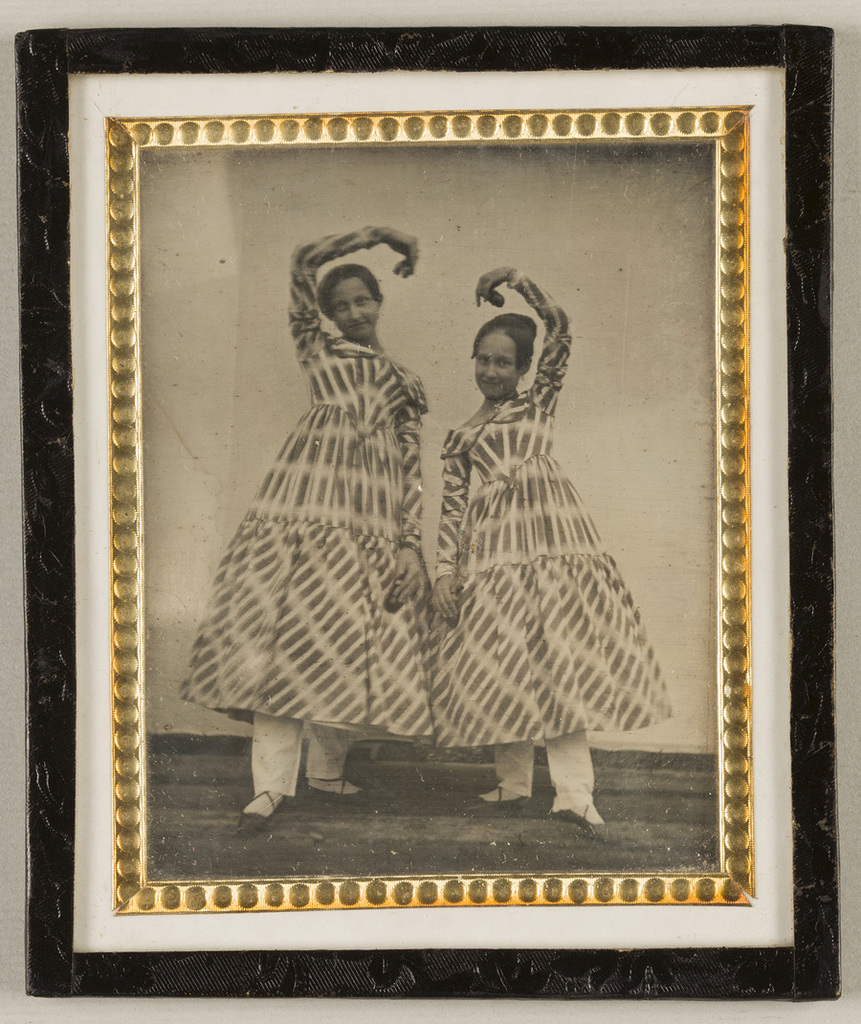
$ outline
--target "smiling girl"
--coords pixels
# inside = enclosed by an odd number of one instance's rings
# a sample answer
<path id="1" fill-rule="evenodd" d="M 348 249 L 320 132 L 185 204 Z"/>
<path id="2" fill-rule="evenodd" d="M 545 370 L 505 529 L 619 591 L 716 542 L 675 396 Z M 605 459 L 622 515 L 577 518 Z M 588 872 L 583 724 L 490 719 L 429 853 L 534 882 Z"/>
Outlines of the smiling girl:
<path id="1" fill-rule="evenodd" d="M 357 789 L 341 777 L 350 731 L 404 737 L 430 733 L 420 621 L 416 601 L 425 581 L 420 552 L 421 492 L 419 430 L 426 403 L 420 379 L 382 352 L 376 328 L 383 300 L 378 281 L 366 267 L 356 264 L 337 265 L 316 285 L 317 270 L 330 260 L 383 243 L 403 257 L 393 271 L 404 278 L 413 273 L 418 254 L 415 238 L 389 228 L 368 228 L 298 248 L 292 262 L 290 323 L 302 370 L 309 382 L 312 406 L 282 447 L 218 569 L 210 611 L 198 634 L 183 691 L 185 699 L 253 722 L 252 769 L 255 796 L 239 817 L 242 830 L 262 830 L 284 801 L 295 794 L 303 728 L 311 734 L 307 773 L 313 789 L 347 796 Z M 334 322 L 341 334 L 332 337 L 322 329 L 320 312 Z"/>
<path id="2" fill-rule="evenodd" d="M 525 393 L 517 389 L 531 365 L 536 328 L 533 318 L 518 314 L 497 315 L 480 329 L 474 343 L 475 379 L 484 401 L 472 417 L 448 435 L 444 447 L 444 490 L 433 606 L 451 626 L 441 643 L 431 698 L 438 744 L 445 746 L 494 745 L 498 786 L 481 797 L 480 811 L 500 813 L 531 796 L 535 743 L 545 745 L 555 796 L 551 815 L 574 824 L 591 838 L 607 839 L 607 826 L 593 803 L 594 776 L 586 729 L 623 731 L 655 724 L 669 715 L 664 683 L 635 606 L 611 556 L 606 553 L 574 487 L 551 455 L 554 415 L 570 352 L 567 316 L 540 287 L 513 268 L 499 268 L 480 277 L 475 298 L 500 307 L 505 301 L 496 288 L 504 283 L 521 295 L 543 322 L 546 332 L 533 384 Z"/>

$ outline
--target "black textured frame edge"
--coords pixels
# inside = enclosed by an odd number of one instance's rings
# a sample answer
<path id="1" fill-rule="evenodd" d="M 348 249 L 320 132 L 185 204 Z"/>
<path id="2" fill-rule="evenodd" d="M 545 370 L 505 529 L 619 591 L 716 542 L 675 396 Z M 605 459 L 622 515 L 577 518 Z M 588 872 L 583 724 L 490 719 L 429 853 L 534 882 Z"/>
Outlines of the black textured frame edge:
<path id="1" fill-rule="evenodd" d="M 75 954 L 74 994 L 92 996 L 121 994 L 138 995 L 349 997 L 364 996 L 452 997 L 619 998 L 737 998 L 788 997 L 792 995 L 793 955 L 790 947 L 777 948 L 613 950 L 440 950 L 253 952 L 226 953 L 192 952 L 141 954 Z"/>
<path id="2" fill-rule="evenodd" d="M 840 987 L 834 693 L 834 567 L 831 376 L 833 33 L 826 29 L 786 29 L 786 245 L 789 441 L 789 524 L 791 641 L 791 723 L 795 973 L 795 998 L 837 997 Z"/>
<path id="3" fill-rule="evenodd" d="M 828 29 L 756 27 L 737 28 L 563 28 L 271 30 L 267 29 L 45 30 L 21 34 L 16 41 L 19 110 L 18 131 L 21 363 L 28 717 L 27 979 L 31 995 L 299 995 L 747 997 L 829 998 L 840 994 L 834 732 L 833 561 L 830 352 L 832 32 Z M 792 796 L 794 831 L 794 946 L 774 949 L 693 949 L 620 951 L 460 950 L 75 954 L 72 945 L 74 855 L 75 605 L 73 440 L 70 345 L 68 74 L 97 73 L 445 70 L 617 69 L 752 66 L 785 67 L 787 108 L 787 271 L 791 618 Z"/>
<path id="4" fill-rule="evenodd" d="M 21 374 L 27 714 L 27 990 L 34 994 L 61 994 L 71 989 L 72 967 L 75 787 L 75 629 L 74 471 L 72 413 L 70 293 L 70 210 L 68 132 L 68 86 L 65 33 L 45 32 L 16 38 L 18 113 L 20 364 Z"/>

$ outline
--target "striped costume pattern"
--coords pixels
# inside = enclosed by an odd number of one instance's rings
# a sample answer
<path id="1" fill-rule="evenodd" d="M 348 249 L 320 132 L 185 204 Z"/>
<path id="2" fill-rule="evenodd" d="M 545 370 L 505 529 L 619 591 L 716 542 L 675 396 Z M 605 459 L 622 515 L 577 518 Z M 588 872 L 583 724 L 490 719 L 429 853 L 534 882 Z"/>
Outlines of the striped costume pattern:
<path id="1" fill-rule="evenodd" d="M 444 446 L 443 497 L 436 576 L 455 574 L 462 589 L 458 624 L 441 634 L 431 700 L 438 744 L 446 746 L 470 746 L 530 740 L 538 743 L 582 729 L 625 731 L 657 723 L 670 715 L 665 686 L 634 602 L 612 558 L 602 548 L 600 538 L 577 493 L 552 456 L 552 434 L 555 410 L 570 351 L 567 316 L 546 293 L 522 274 L 508 280 L 543 320 L 546 333 L 533 385 L 528 392 L 502 403 L 491 420 L 450 431 Z"/>
<path id="2" fill-rule="evenodd" d="M 420 420 L 427 407 L 419 378 L 383 354 L 323 332 L 316 302 L 316 271 L 324 262 L 376 243 L 372 228 L 298 249 L 293 258 L 290 323 L 301 367 L 309 383 L 312 405 L 281 449 L 219 565 L 209 611 L 197 634 L 182 694 L 189 701 L 249 720 L 257 712 L 407 736 L 429 734 L 431 726 L 427 697 L 423 618 L 415 602 L 408 601 L 395 613 L 383 607 L 394 581 L 397 554 L 402 545 L 419 550 L 421 509 Z"/>

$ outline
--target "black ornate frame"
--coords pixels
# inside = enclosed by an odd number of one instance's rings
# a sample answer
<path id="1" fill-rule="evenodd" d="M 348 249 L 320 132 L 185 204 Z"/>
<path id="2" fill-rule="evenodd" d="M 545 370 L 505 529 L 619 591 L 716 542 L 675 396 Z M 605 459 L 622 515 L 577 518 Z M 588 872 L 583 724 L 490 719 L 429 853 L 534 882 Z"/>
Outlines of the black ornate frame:
<path id="1" fill-rule="evenodd" d="M 299 995 L 742 997 L 833 998 L 839 994 L 838 893 L 834 736 L 833 553 L 830 359 L 832 34 L 828 29 L 789 26 L 725 28 L 554 28 L 311 30 L 45 30 L 18 37 L 21 347 L 28 692 L 28 991 L 40 995 Z M 789 387 L 789 499 L 792 661 L 790 678 L 794 879 L 794 944 L 776 948 L 619 950 L 423 950 L 395 951 L 76 953 L 72 942 L 75 804 L 75 585 L 69 238 L 68 75 L 75 73 L 128 73 L 423 70 L 500 71 L 761 67 L 782 67 L 786 77 L 786 261 Z"/>

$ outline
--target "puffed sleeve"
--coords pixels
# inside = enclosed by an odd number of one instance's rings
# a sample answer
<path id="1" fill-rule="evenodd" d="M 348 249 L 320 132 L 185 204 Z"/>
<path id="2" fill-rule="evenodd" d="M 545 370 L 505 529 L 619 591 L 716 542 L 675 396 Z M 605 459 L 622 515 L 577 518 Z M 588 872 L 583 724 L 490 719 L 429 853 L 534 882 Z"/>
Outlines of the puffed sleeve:
<path id="1" fill-rule="evenodd" d="M 525 275 L 514 270 L 508 281 L 509 287 L 517 291 L 533 309 L 544 324 L 545 334 L 533 384 L 530 390 L 530 396 L 534 404 L 549 414 L 553 415 L 566 371 L 571 347 L 568 316 L 544 290 Z"/>
<path id="2" fill-rule="evenodd" d="M 330 235 L 316 242 L 301 246 L 294 250 L 291 263 L 290 300 L 289 321 L 300 359 L 307 357 L 327 336 L 322 329 L 320 312 L 317 302 L 316 274 L 320 266 L 332 260 L 358 250 L 372 247 L 379 242 L 379 229 L 372 226 L 342 235 Z"/>
<path id="3" fill-rule="evenodd" d="M 443 468 L 443 495 L 438 540 L 436 571 L 437 578 L 456 572 L 461 550 L 462 527 L 468 503 L 470 476 L 470 460 L 466 451 L 444 457 Z"/>

